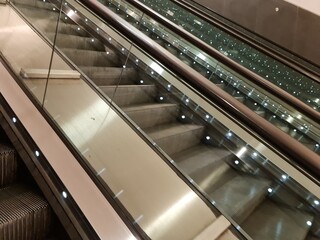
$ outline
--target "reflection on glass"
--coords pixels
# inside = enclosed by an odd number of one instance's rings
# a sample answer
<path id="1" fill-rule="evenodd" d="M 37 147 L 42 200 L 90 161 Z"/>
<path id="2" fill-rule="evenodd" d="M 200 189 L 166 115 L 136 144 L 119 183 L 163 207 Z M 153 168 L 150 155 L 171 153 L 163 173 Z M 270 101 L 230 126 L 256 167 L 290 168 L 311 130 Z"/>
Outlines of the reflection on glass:
<path id="1" fill-rule="evenodd" d="M 99 26 L 64 2 L 57 35 L 52 34 L 51 17 L 41 17 L 37 8 L 24 13 L 36 23 L 42 23 L 37 27 L 51 41 L 56 41 L 57 51 L 56 59 L 52 66 L 54 70 L 60 70 L 59 60 L 65 59 L 70 69 L 80 71 L 84 77 L 80 79 L 60 78 L 49 78 L 44 107 L 83 156 L 101 181 L 111 189 L 114 195 L 129 211 L 132 222 L 139 225 L 151 238 L 174 239 L 184 239 L 193 238 L 214 220 L 213 214 L 190 188 L 186 187 L 158 156 L 154 157 L 154 150 L 185 175 L 206 198 L 243 232 L 255 239 L 302 239 L 319 234 L 319 199 L 294 180 L 288 173 L 282 171 L 272 163 L 272 159 L 268 159 L 221 123 L 215 115 L 195 100 L 197 94 L 190 90 L 182 91 L 184 85 L 158 62 L 148 57 L 135 46 L 131 46 L 123 37 L 105 26 L 100 21 Z M 270 121 L 284 122 L 283 128 L 290 130 L 293 137 L 298 132 L 308 132 L 294 128 L 297 119 L 284 110 L 275 102 L 216 62 L 206 62 L 210 67 L 203 68 L 203 64 L 193 63 L 193 60 L 208 61 L 207 56 L 188 50 L 190 55 L 184 55 L 183 49 L 176 48 L 181 58 L 203 70 L 220 87 L 246 103 L 258 113 L 267 115 Z M 141 137 L 150 141 L 152 149 L 133 133 L 128 125 L 110 108 L 110 104 L 129 118 L 130 126 L 136 128 Z M 93 85 L 107 100 L 100 98 L 92 88 L 88 87 L 88 82 Z M 57 16 L 55 10 L 45 3 L 51 16 Z M 144 146 L 143 151 L 134 151 L 139 146 Z M 129 10 L 128 17 L 133 16 L 135 11 Z M 177 42 L 170 42 L 169 48 Z M 305 136 L 300 134 L 299 140 Z"/>

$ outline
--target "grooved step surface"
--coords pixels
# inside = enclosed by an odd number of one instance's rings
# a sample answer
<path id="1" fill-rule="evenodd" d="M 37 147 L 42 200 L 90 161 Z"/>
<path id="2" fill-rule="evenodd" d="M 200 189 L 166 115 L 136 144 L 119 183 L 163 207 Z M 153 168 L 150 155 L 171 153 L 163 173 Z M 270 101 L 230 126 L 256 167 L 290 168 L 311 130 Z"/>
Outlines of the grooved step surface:
<path id="1" fill-rule="evenodd" d="M 227 159 L 234 158 L 233 154 L 229 151 L 225 149 L 203 145 L 199 145 L 174 155 L 172 157 L 178 164 L 187 174 L 191 174 L 209 166 L 219 161 L 226 161 Z"/>
<path id="2" fill-rule="evenodd" d="M 7 186 L 7 185 L 12 183 L 16 180 L 17 176 L 17 161 L 15 153 L 15 150 L 7 146 L 0 143 L 0 187 Z"/>
<path id="3" fill-rule="evenodd" d="M 304 240 L 307 234 L 310 227 L 307 224 L 307 220 L 312 222 L 313 218 L 306 213 L 299 211 L 288 209 L 284 207 L 280 208 L 270 200 L 266 200 L 261 204 L 260 204 L 248 218 L 244 221 L 242 226 L 245 231 L 254 239 L 265 240 Z"/>
<path id="4" fill-rule="evenodd" d="M 177 123 L 173 124 L 163 125 L 159 126 L 145 129 L 145 131 L 167 154 L 171 155 L 184 150 L 190 147 L 197 145 L 200 141 L 203 134 L 204 127 L 200 125 L 186 124 L 180 124 Z"/>
<path id="5" fill-rule="evenodd" d="M 145 104 L 136 106 L 131 106 L 123 108 L 123 109 L 129 117 L 133 120 L 142 128 L 148 128 L 163 124 L 167 124 L 170 123 L 175 122 L 179 111 L 179 106 L 175 104 L 165 103 L 153 103 L 149 104 Z"/>
<path id="6" fill-rule="evenodd" d="M 224 184 L 224 185 L 217 189 L 212 193 L 210 195 L 215 202 L 230 216 L 240 222 L 258 205 L 261 203 L 267 194 L 267 189 L 270 185 L 270 181 L 265 179 L 247 176 L 238 175 Z"/>
<path id="7" fill-rule="evenodd" d="M 132 68 L 128 68 L 124 69 L 119 67 L 106 67 L 86 66 L 79 66 L 80 69 L 94 81 L 96 85 L 101 86 L 124 84 L 124 85 L 129 84 L 134 84 L 135 79 L 137 79 L 137 73 L 136 69 Z"/>
<path id="8" fill-rule="evenodd" d="M 112 51 L 108 51 L 109 55 L 105 52 L 99 52 L 91 50 L 90 50 L 64 48 L 63 47 L 62 51 L 68 57 L 77 65 L 90 66 L 94 65 L 95 66 L 119 66 L 118 56 L 119 55 Z"/>
<path id="9" fill-rule="evenodd" d="M 0 190 L 0 239 L 12 240 L 23 239 L 44 239 L 48 234 L 51 223 L 51 210 L 46 200 L 41 197 L 36 193 L 22 185 L 14 185 Z"/>
<path id="10" fill-rule="evenodd" d="M 125 106 L 137 104 L 149 103 L 154 101 L 156 93 L 156 86 L 152 85 L 121 85 L 117 86 L 101 86 L 100 89 L 110 97 L 112 97 L 115 103 L 119 106 Z M 131 109 L 127 109 L 130 111 L 134 111 L 132 110 L 138 111 L 138 107 Z"/>
<path id="11" fill-rule="evenodd" d="M 84 37 L 67 34 L 62 33 L 58 33 L 58 34 L 56 38 L 56 45 L 60 48 L 65 48 L 82 49 L 100 51 L 104 51 L 104 47 L 97 39 L 90 37 Z M 55 33 L 47 33 L 48 38 L 52 40 L 54 39 Z"/>

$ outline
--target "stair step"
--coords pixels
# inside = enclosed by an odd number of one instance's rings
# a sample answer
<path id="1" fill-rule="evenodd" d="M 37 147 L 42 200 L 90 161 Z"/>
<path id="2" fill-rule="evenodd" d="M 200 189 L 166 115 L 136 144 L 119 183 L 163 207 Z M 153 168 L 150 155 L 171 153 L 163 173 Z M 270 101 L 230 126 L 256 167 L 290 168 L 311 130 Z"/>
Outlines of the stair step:
<path id="1" fill-rule="evenodd" d="M 152 104 L 144 104 L 133 106 L 126 107 L 124 108 L 123 109 L 130 118 L 134 121 L 142 128 L 148 128 L 156 126 L 170 123 L 175 122 L 179 111 L 179 107 L 177 104 L 165 103 L 154 103 Z"/>
<path id="2" fill-rule="evenodd" d="M 53 21 L 57 23 L 59 12 L 58 8 L 56 7 L 52 4 L 46 3 L 39 1 L 35 1 L 33 5 L 35 6 L 30 5 L 30 3 L 32 3 L 27 0 L 15 0 L 14 2 L 18 7 L 19 10 L 29 19 L 45 19 Z"/>
<path id="3" fill-rule="evenodd" d="M 225 212 L 239 223 L 245 219 L 254 209 L 257 206 L 262 202 L 267 194 L 267 189 L 270 185 L 270 181 L 265 179 L 246 176 L 238 175 L 227 182 L 221 187 L 210 194 L 212 198 Z"/>
<path id="4" fill-rule="evenodd" d="M 109 66 L 111 67 L 120 66 L 118 55 L 113 51 L 109 50 L 107 54 L 107 52 L 103 52 L 88 50 L 75 49 L 65 48 L 61 48 L 62 52 L 65 53 L 68 58 L 73 61 L 76 65 L 85 66 L 99 66 L 104 67 Z"/>
<path id="5" fill-rule="evenodd" d="M 138 77 L 137 71 L 133 68 L 129 68 L 129 67 L 124 69 L 119 67 L 104 67 L 84 66 L 79 66 L 80 69 L 93 80 L 96 85 L 101 86 L 113 85 L 124 84 L 124 85 L 129 84 L 133 84 Z"/>
<path id="6" fill-rule="evenodd" d="M 213 163 L 221 161 L 225 161 L 229 159 L 234 158 L 234 155 L 227 150 L 226 149 L 213 147 L 202 144 L 194 147 L 181 152 L 174 155 L 172 157 L 183 170 L 188 174 L 192 174 L 204 168 L 206 168 Z"/>
<path id="7" fill-rule="evenodd" d="M 153 102 L 155 98 L 157 89 L 155 85 L 121 85 L 117 86 L 100 86 L 100 89 L 110 97 L 113 97 L 113 101 L 119 106 L 126 106 L 146 103 L 151 102 Z"/>
<path id="8" fill-rule="evenodd" d="M 186 124 L 180 124 L 177 123 L 173 124 L 163 125 L 145 129 L 145 132 L 169 155 L 171 155 L 196 145 L 200 142 L 202 135 L 203 135 L 204 127 L 200 125 Z"/>
<path id="9" fill-rule="evenodd" d="M 208 193 L 213 191 L 218 188 L 223 184 L 237 175 L 236 173 L 226 162 L 231 160 L 235 158 L 235 156 L 227 150 L 222 148 L 213 147 L 202 144 L 196 146 L 176 154 L 172 156 L 172 159 L 176 161 L 177 164 L 181 170 L 192 178 L 203 191 Z"/>
<path id="10" fill-rule="evenodd" d="M 51 223 L 51 211 L 47 202 L 39 195 L 23 185 L 14 185 L 0 190 L 0 238 L 8 240 L 25 239 L 45 239 L 49 231 Z"/>
<path id="11" fill-rule="evenodd" d="M 8 185 L 12 183 L 16 180 L 17 176 L 17 161 L 16 157 L 15 150 L 9 147 L 2 144 L 0 144 L 0 187 L 3 187 Z"/>
<path id="12" fill-rule="evenodd" d="M 32 24 L 33 24 L 41 31 L 51 40 L 53 40 L 53 39 L 52 35 L 56 33 L 57 22 L 53 20 L 47 19 L 49 18 L 41 19 L 33 17 L 28 17 L 28 18 Z M 63 22 L 59 22 L 59 26 L 58 31 L 59 34 L 66 34 L 70 36 L 75 36 L 90 37 L 89 33 L 80 27 L 74 24 L 67 23 Z"/>
<path id="13" fill-rule="evenodd" d="M 56 46 L 60 48 L 67 48 L 82 49 L 87 50 L 104 51 L 104 46 L 101 42 L 94 38 L 71 35 L 62 33 L 58 33 L 56 40 Z M 53 33 L 47 33 L 46 35 L 49 39 L 53 41 L 55 34 Z"/>
<path id="14" fill-rule="evenodd" d="M 307 221 L 313 222 L 313 217 L 310 215 L 301 211 L 289 209 L 290 208 L 281 207 L 269 200 L 265 200 L 264 202 L 260 204 L 248 218 L 243 222 L 242 227 L 253 239 L 266 240 L 274 239 L 275 240 L 304 240 L 306 237 L 310 228 L 311 227 L 307 225 Z"/>

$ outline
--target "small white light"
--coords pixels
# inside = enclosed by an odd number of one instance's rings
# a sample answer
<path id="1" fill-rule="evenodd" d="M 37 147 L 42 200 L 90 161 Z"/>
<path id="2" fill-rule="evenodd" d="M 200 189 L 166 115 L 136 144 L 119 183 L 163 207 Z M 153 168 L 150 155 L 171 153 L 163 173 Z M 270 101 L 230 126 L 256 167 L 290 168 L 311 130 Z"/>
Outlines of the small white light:
<path id="1" fill-rule="evenodd" d="M 36 150 L 35 153 L 35 154 L 38 158 L 40 155 L 39 151 Z"/>
<path id="2" fill-rule="evenodd" d="M 67 20 L 67 17 L 65 17 L 65 20 Z"/>
<path id="3" fill-rule="evenodd" d="M 18 120 L 14 117 L 13 116 L 12 120 L 15 124 L 17 121 Z"/>
<path id="4" fill-rule="evenodd" d="M 318 200 L 314 200 L 314 204 L 317 205 L 319 205 L 320 202 Z"/>
<path id="5" fill-rule="evenodd" d="M 312 222 L 310 221 L 308 221 L 306 222 L 308 226 L 311 226 L 312 224 Z"/>
<path id="6" fill-rule="evenodd" d="M 77 30 L 80 31 L 80 27 L 78 27 Z"/>
<path id="7" fill-rule="evenodd" d="M 210 140 L 212 138 L 210 136 L 206 136 L 206 140 Z"/>
<path id="8" fill-rule="evenodd" d="M 86 17 L 85 21 L 87 22 L 88 20 Z"/>
<path id="9" fill-rule="evenodd" d="M 123 51 L 126 49 L 122 48 L 122 52 Z"/>
<path id="10" fill-rule="evenodd" d="M 169 84 L 166 86 L 169 88 L 171 88 L 171 85 Z"/>
<path id="11" fill-rule="evenodd" d="M 276 7 L 275 10 L 277 13 L 279 11 L 279 7 Z"/>
<path id="12" fill-rule="evenodd" d="M 143 84 L 145 82 L 142 80 L 140 80 L 140 83 Z"/>
<path id="13" fill-rule="evenodd" d="M 158 98 L 162 101 L 164 98 L 161 96 Z"/>
<path id="14" fill-rule="evenodd" d="M 62 193 L 62 196 L 65 198 L 67 198 L 67 194 L 64 190 Z"/>
<path id="15" fill-rule="evenodd" d="M 106 54 L 109 55 L 109 51 L 107 51 Z"/>
<path id="16" fill-rule="evenodd" d="M 96 28 L 97 31 L 99 31 L 99 28 Z"/>
<path id="17" fill-rule="evenodd" d="M 53 8 L 53 11 L 57 10 L 55 9 L 57 8 Z"/>
<path id="18" fill-rule="evenodd" d="M 126 65 L 123 65 L 123 68 L 126 68 Z"/>
<path id="19" fill-rule="evenodd" d="M 268 192 L 271 193 L 273 191 L 272 188 L 268 188 Z"/>
<path id="20" fill-rule="evenodd" d="M 231 137 L 232 135 L 231 131 L 230 133 L 229 131 L 227 134 L 228 137 Z"/>
<path id="21" fill-rule="evenodd" d="M 239 164 L 239 160 L 235 160 L 234 162 L 237 166 Z"/>
<path id="22" fill-rule="evenodd" d="M 284 180 L 288 179 L 287 178 L 287 175 L 284 175 L 284 174 L 280 177 Z"/>
<path id="23" fill-rule="evenodd" d="M 184 119 L 187 117 L 184 115 L 182 115 L 181 118 Z"/>
<path id="24" fill-rule="evenodd" d="M 259 153 L 255 152 L 253 154 L 254 157 L 258 156 L 258 154 Z"/>
<path id="25" fill-rule="evenodd" d="M 208 118 L 209 120 L 210 116 L 208 114 L 205 116 L 207 120 Z"/>
<path id="26" fill-rule="evenodd" d="M 189 101 L 189 99 L 186 99 L 187 104 Z"/>
<path id="27" fill-rule="evenodd" d="M 91 39 L 92 42 L 94 42 L 94 39 Z"/>
<path id="28" fill-rule="evenodd" d="M 139 61 L 139 59 L 134 60 L 138 63 Z"/>

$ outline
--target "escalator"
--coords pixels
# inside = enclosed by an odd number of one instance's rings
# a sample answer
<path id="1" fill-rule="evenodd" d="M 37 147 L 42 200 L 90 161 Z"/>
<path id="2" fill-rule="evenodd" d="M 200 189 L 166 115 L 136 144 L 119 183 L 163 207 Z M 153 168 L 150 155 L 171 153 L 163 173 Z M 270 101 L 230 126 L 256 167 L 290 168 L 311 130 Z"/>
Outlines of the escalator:
<path id="1" fill-rule="evenodd" d="M 190 3 L 175 1 L 142 0 L 144 4 L 154 10 L 158 13 L 176 24 L 214 48 L 241 65 L 276 85 L 302 101 L 317 111 L 319 111 L 318 105 L 319 87 L 319 70 L 315 66 L 308 71 L 301 71 L 301 68 L 297 68 L 291 67 L 282 62 L 263 52 L 262 50 L 251 45 L 237 36 L 232 35 L 232 31 L 228 31 L 222 28 L 221 24 L 214 25 L 212 22 L 206 21 L 206 18 L 201 18 L 201 13 L 196 16 L 197 10 L 192 8 Z M 107 1 L 103 3 L 111 6 L 118 11 L 124 10 L 120 2 L 114 1 Z M 187 9 L 194 10 L 189 12 Z M 127 1 L 133 3 L 136 1 Z"/>
<path id="2" fill-rule="evenodd" d="M 50 240 L 59 239 L 69 239 L 67 234 L 59 222 L 52 209 L 35 182 L 29 172 L 23 161 L 7 136 L 5 131 L 0 127 L 0 156 L 1 168 L 0 199 L 0 238 L 3 239 L 13 240 L 22 239 L 46 239 Z"/>
<path id="3" fill-rule="evenodd" d="M 261 153 L 240 137 L 236 133 L 223 125 L 217 116 L 207 110 L 207 99 L 199 105 L 194 89 L 182 92 L 186 84 L 180 84 L 168 77 L 163 77 L 163 68 L 155 61 L 149 62 L 133 53 L 132 47 L 128 49 L 110 36 L 105 37 L 104 29 L 80 13 L 76 18 L 76 11 L 72 6 L 74 2 L 58 2 L 15 0 L 13 4 L 35 29 L 41 33 L 48 42 L 54 43 L 60 55 L 69 59 L 69 64 L 86 78 L 88 82 L 97 87 L 99 93 L 109 100 L 119 112 L 129 118 L 129 123 L 139 131 L 145 139 L 149 140 L 159 153 L 170 161 L 206 200 L 224 214 L 245 237 L 255 239 L 320 239 L 319 199 L 297 181 L 297 180 L 281 170 Z M 234 85 L 222 70 L 209 71 L 195 62 L 194 67 L 210 77 L 212 81 L 260 115 L 314 151 L 306 150 L 317 161 L 319 149 L 316 124 L 305 126 L 307 122 L 303 122 L 304 129 L 297 129 L 296 121 L 283 119 L 290 119 L 287 110 L 279 113 L 288 115 L 279 118 L 273 110 L 275 102 L 263 98 L 260 103 L 243 94 L 247 90 L 247 85 L 238 84 Z M 47 104 L 39 92 L 44 83 L 32 77 L 27 68 L 20 72 L 26 86 L 42 104 Z M 159 42 L 189 65 L 193 64 L 188 55 L 180 54 L 174 46 Z M 72 80 L 49 79 L 53 87 L 72 85 Z M 294 140 L 295 146 L 301 145 Z M 58 114 L 54 120 L 59 121 Z M 145 28 L 145 32 L 149 32 L 149 28 Z M 96 121 L 94 115 L 91 120 Z M 155 35 L 155 40 L 160 36 Z"/>
<path id="4" fill-rule="evenodd" d="M 259 80 L 259 84 L 237 75 L 224 66 L 218 63 L 205 53 L 184 40 L 179 36 L 172 29 L 168 29 L 162 24 L 161 17 L 156 18 L 148 12 L 149 16 L 142 12 L 143 7 L 135 1 L 103 1 L 103 4 L 107 6 L 113 11 L 165 48 L 171 53 L 196 70 L 211 81 L 262 117 L 293 137 L 315 152 L 319 154 L 319 114 L 315 112 L 312 113 L 314 121 L 308 119 L 307 115 L 302 114 L 297 112 L 297 109 L 290 109 L 286 104 L 297 103 L 302 104 L 302 108 L 310 108 L 311 112 L 317 109 L 319 90 L 318 77 L 311 78 L 275 60 L 216 28 L 169 1 L 144 1 L 144 3 L 172 21 L 177 24 L 176 29 L 179 30 L 179 25 L 229 58 L 263 78 Z M 283 104 L 276 98 L 272 98 L 268 91 L 274 93 L 280 90 L 274 90 L 274 85 L 285 91 L 284 95 L 288 93 L 292 95 L 287 98 Z M 260 89 L 260 85 L 270 81 L 271 87 L 267 84 L 265 90 Z M 134 3 L 133 7 L 130 3 Z"/>

